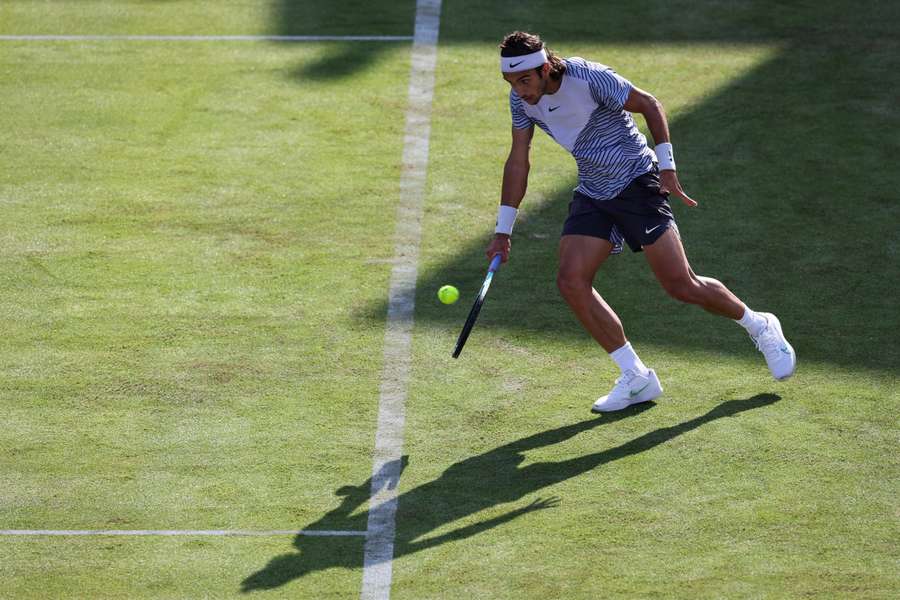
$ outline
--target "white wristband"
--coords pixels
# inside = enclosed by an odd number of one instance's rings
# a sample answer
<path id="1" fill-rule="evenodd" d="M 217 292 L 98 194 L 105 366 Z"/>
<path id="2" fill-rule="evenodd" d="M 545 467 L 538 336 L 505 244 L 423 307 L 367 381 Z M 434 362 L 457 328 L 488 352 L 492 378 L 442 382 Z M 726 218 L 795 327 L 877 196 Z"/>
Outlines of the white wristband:
<path id="1" fill-rule="evenodd" d="M 495 233 L 511 235 L 518 211 L 517 208 L 510 206 L 501 204 L 499 207 Z"/>
<path id="2" fill-rule="evenodd" d="M 676 170 L 674 158 L 673 147 L 671 143 L 663 143 L 656 145 L 655 150 L 658 160 L 660 170 Z"/>

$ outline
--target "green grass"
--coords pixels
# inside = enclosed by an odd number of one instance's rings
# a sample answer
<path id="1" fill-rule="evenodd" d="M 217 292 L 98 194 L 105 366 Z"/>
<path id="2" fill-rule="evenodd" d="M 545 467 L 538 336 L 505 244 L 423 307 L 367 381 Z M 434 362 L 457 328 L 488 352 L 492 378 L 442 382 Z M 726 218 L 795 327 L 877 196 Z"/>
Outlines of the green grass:
<path id="1" fill-rule="evenodd" d="M 329 55 L 333 45 L 239 45 L 4 44 L 4 142 L 0 196 L 5 222 L 0 240 L 0 282 L 6 290 L 0 308 L 4 323 L 2 406 L 6 424 L 0 437 L 0 515 L 6 528 L 301 528 L 340 503 L 333 490 L 369 474 L 384 327 L 349 318 L 354 303 L 374 302 L 384 294 L 393 250 L 391 209 L 397 193 L 408 53 L 402 46 L 385 49 L 380 67 L 339 82 L 306 81 L 300 92 L 295 73 Z M 106 543 L 79 542 L 49 564 L 25 551 L 55 542 L 3 540 L 1 568 L 13 595 L 65 595 L 74 588 L 88 596 L 133 597 L 143 585 L 108 586 L 92 567 Z M 190 542 L 117 542 L 121 555 L 110 567 L 110 578 L 128 580 L 139 564 L 148 563 L 148 577 L 191 553 Z M 207 578 L 231 593 L 268 552 L 241 559 L 225 578 L 213 564 Z M 195 595 L 174 577 L 166 587 L 146 589 L 147 597 Z M 359 586 L 359 573 L 344 573 L 329 584 L 335 589 Z M 384 79 L 399 84 L 364 102 L 358 92 L 377 88 Z M 332 118 L 334 105 L 348 109 L 341 119 Z M 255 545 L 274 549 L 275 541 Z"/>
<path id="2" fill-rule="evenodd" d="M 553 3 L 535 0 L 514 5 L 446 1 L 443 11 L 407 415 L 392 593 L 393 598 L 890 598 L 899 594 L 897 321 L 893 303 L 898 285 L 894 154 L 900 114 L 891 92 L 898 84 L 897 10 L 887 2 L 864 2 L 849 14 L 840 3 L 649 3 L 640 9 L 590 3 L 560 13 Z M 0 43 L 0 213 L 0 318 L 4 324 L 0 358 L 0 528 L 365 529 L 409 67 L 409 44 Z M 535 139 L 530 187 L 514 237 L 512 260 L 498 274 L 481 318 L 459 361 L 449 353 L 481 277 L 510 132 L 505 85 L 495 71 L 498 37 L 516 27 L 535 27 L 559 52 L 603 61 L 662 100 L 668 111 L 683 184 L 702 206 L 675 211 L 695 271 L 719 278 L 752 306 L 777 312 L 801 359 L 796 378 L 776 384 L 740 327 L 666 298 L 639 254 L 617 257 L 604 267 L 595 285 L 621 315 L 631 341 L 661 377 L 667 393 L 653 406 L 594 418 L 587 409 L 614 379 L 614 366 L 579 327 L 554 288 L 556 244 L 575 177 L 571 159 L 540 132 Z M 175 598 L 259 596 L 319 598 L 359 596 L 363 540 L 324 538 L 6 538 L 0 539 L 1 598 Z M 230 3 L 212 12 L 204 2 L 7 2 L 0 6 L 0 33 L 313 34 L 410 35 L 414 3 Z M 435 291 L 445 282 L 459 286 L 463 299 L 452 307 L 438 303 Z"/>
<path id="3" fill-rule="evenodd" d="M 239 583 L 248 565 L 260 563 L 291 546 L 287 535 L 269 538 L 37 538 L 4 540 L 4 576 L 9 578 L 3 593 L 3 598 L 211 598 L 236 597 Z M 361 583 L 361 573 L 336 568 L 309 574 L 301 584 L 270 590 L 266 596 L 274 598 L 321 597 L 345 598 L 358 596 Z M 323 552 L 333 560 L 339 560 L 341 554 L 362 554 L 362 538 L 332 538 Z M 323 590 L 322 594 L 308 593 L 310 589 Z"/>

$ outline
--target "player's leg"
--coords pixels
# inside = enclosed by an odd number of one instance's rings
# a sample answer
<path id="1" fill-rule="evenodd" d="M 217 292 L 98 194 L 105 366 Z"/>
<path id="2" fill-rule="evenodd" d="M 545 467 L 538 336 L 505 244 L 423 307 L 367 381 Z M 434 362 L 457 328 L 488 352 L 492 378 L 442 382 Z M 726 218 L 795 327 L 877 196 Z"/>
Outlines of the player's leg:
<path id="1" fill-rule="evenodd" d="M 560 244 L 560 263 L 557 282 L 561 294 L 584 327 L 618 365 L 622 373 L 611 392 L 594 403 L 592 410 L 596 412 L 606 412 L 619 410 L 635 403 L 654 399 L 662 393 L 662 388 L 654 371 L 647 368 L 626 339 L 620 319 L 593 286 L 594 276 L 613 250 L 613 244 L 606 239 L 585 235 L 563 235 Z"/>
<path id="2" fill-rule="evenodd" d="M 695 304 L 712 313 L 738 320 L 743 316 L 745 308 L 743 303 L 725 286 L 717 280 L 711 278 L 698 276 L 692 271 L 688 262 L 680 239 L 675 228 L 670 227 L 653 244 L 642 246 L 647 260 L 657 279 L 669 295 L 682 302 Z"/>
<path id="3" fill-rule="evenodd" d="M 564 235 L 561 239 L 559 247 L 559 268 L 557 278 L 557 286 L 562 296 L 586 330 L 609 354 L 625 345 L 626 341 L 621 322 L 617 315 L 593 287 L 593 280 L 600 267 L 612 252 L 613 244 L 606 239 L 584 235 Z"/>
<path id="4" fill-rule="evenodd" d="M 735 320 L 745 328 L 764 356 L 771 372 L 776 379 L 786 379 L 793 373 L 796 363 L 795 352 L 782 333 L 780 323 L 775 315 L 768 313 L 757 313 L 751 310 L 723 284 L 716 279 L 698 276 L 692 271 L 685 254 L 682 243 L 675 228 L 669 227 L 667 231 L 654 242 L 642 247 L 648 262 L 656 277 L 670 296 L 680 301 L 698 305 L 709 312 Z"/>

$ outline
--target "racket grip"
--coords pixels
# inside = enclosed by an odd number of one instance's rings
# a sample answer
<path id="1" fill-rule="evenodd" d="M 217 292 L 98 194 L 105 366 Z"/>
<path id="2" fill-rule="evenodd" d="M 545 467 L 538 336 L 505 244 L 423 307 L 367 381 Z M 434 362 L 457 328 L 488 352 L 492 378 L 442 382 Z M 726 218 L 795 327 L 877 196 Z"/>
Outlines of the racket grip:
<path id="1" fill-rule="evenodd" d="M 492 259 L 489 268 L 489 272 L 495 272 L 499 267 L 501 263 L 502 257 L 500 254 L 496 254 Z"/>

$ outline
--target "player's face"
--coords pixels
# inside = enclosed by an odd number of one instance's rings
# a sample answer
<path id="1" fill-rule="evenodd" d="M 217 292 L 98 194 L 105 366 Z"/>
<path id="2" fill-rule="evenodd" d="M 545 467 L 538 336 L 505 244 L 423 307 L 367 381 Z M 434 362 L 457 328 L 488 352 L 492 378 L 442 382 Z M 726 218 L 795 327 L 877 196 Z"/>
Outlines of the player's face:
<path id="1" fill-rule="evenodd" d="M 534 69 L 530 69 L 526 71 L 513 73 L 504 73 L 503 77 L 522 100 L 532 105 L 536 104 L 545 93 L 547 82 L 548 63 L 545 63 L 540 74 Z"/>

